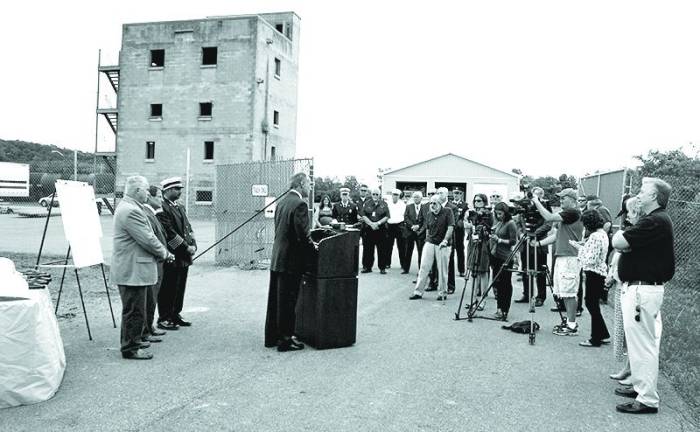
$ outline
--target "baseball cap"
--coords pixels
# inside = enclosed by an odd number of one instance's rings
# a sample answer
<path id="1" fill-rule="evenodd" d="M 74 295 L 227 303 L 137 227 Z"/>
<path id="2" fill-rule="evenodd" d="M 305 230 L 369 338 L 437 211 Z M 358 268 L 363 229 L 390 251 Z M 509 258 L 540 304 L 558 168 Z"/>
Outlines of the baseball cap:
<path id="1" fill-rule="evenodd" d="M 569 197 L 575 200 L 576 200 L 578 196 L 577 192 L 574 189 L 570 188 L 566 188 L 556 194 L 557 196 L 562 197 L 568 196 Z"/>

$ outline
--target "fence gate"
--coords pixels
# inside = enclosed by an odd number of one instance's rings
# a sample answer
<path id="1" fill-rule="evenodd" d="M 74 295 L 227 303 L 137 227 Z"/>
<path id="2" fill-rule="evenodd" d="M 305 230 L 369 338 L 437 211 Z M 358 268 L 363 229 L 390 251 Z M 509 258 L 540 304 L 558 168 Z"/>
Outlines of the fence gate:
<path id="1" fill-rule="evenodd" d="M 216 165 L 216 224 L 215 235 L 217 240 L 225 236 L 260 210 L 269 202 L 288 190 L 289 180 L 294 173 L 303 172 L 313 178 L 313 159 L 267 161 Z M 259 215 L 217 246 L 215 255 L 216 263 L 229 265 L 233 264 L 245 267 L 249 267 L 270 260 L 274 238 L 274 214 L 271 210 Z M 313 190 L 310 196 L 309 207 L 313 209 L 312 204 Z"/>

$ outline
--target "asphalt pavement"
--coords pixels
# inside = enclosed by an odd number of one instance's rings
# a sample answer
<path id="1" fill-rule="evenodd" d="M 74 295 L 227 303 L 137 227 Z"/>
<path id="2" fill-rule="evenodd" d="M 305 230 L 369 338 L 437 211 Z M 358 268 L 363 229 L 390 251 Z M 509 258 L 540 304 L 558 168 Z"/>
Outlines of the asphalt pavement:
<path id="1" fill-rule="evenodd" d="M 107 305 L 89 311 L 94 341 L 88 341 L 81 315 L 60 321 L 68 364 L 62 387 L 53 399 L 36 405 L 0 410 L 0 431 L 358 431 L 607 431 L 666 432 L 699 430 L 689 422 L 691 411 L 665 379 L 660 377 L 661 406 L 658 415 L 626 415 L 615 412 L 615 404 L 627 401 L 613 394 L 616 385 L 607 375 L 621 367 L 614 359 L 612 347 L 584 348 L 577 345 L 588 333 L 590 320 L 583 313 L 580 337 L 560 337 L 550 333 L 559 316 L 549 311 L 551 299 L 534 316 L 542 326 L 534 345 L 529 345 L 527 336 L 500 329 L 502 323 L 488 320 L 454 321 L 459 296 L 453 294 L 445 303 L 436 301 L 434 293 L 427 293 L 423 300 L 408 301 L 415 273 L 401 276 L 395 267 L 385 276 L 376 272 L 360 276 L 357 343 L 349 348 L 279 353 L 262 345 L 268 280 L 266 271 L 243 271 L 230 268 L 196 267 L 191 270 L 184 315 L 194 326 L 166 334 L 164 343 L 152 345 L 153 361 L 122 360 L 118 351 L 119 330 L 112 328 Z M 528 319 L 527 305 L 513 304 L 509 322 Z M 487 299 L 484 315 L 495 312 L 495 300 Z M 612 327 L 612 308 L 604 307 L 608 324 Z M 521 290 L 516 284 L 514 298 Z"/>

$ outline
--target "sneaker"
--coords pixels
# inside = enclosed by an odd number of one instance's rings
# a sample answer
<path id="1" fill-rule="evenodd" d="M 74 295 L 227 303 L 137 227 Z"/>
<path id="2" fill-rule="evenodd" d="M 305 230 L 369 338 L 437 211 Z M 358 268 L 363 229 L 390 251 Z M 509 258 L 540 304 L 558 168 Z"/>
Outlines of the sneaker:
<path id="1" fill-rule="evenodd" d="M 564 328 L 565 327 L 567 327 L 566 323 L 566 319 L 559 324 L 555 325 L 553 328 L 553 332 L 555 332 Z"/>
<path id="2" fill-rule="evenodd" d="M 578 333 L 578 325 L 576 325 L 573 329 L 566 325 L 566 326 L 554 332 L 555 335 L 564 336 L 576 336 Z"/>

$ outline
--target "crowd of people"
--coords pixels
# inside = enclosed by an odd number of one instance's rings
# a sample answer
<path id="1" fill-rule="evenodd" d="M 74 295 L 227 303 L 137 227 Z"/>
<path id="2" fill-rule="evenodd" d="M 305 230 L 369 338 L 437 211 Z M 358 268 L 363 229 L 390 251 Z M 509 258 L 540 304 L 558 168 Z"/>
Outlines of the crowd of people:
<path id="1" fill-rule="evenodd" d="M 644 178 L 639 195 L 625 198 L 620 212 L 621 228 L 613 235 L 611 214 L 596 195 L 582 196 L 569 187 L 557 193 L 560 208 L 556 211 L 543 199 L 544 191 L 535 187 L 528 198 L 509 206 L 498 193 L 473 195 L 471 207 L 463 201 L 464 190 L 454 189 L 450 201 L 448 188 L 440 187 L 426 201 L 420 191 L 405 194 L 398 189 L 391 191 L 391 199 L 384 200 L 379 190 L 360 185 L 358 198 L 352 201 L 349 188 L 340 188 L 341 201 L 335 204 L 325 195 L 312 222 L 309 218 L 308 199 L 311 181 L 301 172 L 291 177 L 290 190 L 280 201 L 275 212 L 275 237 L 272 255 L 264 345 L 282 352 L 300 350 L 305 347 L 294 335 L 295 311 L 302 276 L 317 248 L 309 236 L 309 227 L 339 224 L 360 229 L 362 242 L 362 273 L 372 273 L 376 261 L 381 275 L 391 268 L 393 251 L 396 247 L 402 275 L 410 272 L 413 254 L 417 250 L 418 270 L 410 300 L 421 300 L 426 291 L 437 291 L 437 300 L 443 301 L 455 291 L 456 274 L 469 280 L 477 296 L 486 297 L 491 290 L 496 298 L 495 319 L 506 321 L 511 307 L 514 274 L 522 274 L 523 294 L 516 302 L 533 302 L 537 308 L 545 304 L 549 275 L 555 302 L 554 311 L 566 312 L 561 322 L 552 331 L 557 336 L 575 336 L 579 334 L 578 316 L 583 302 L 590 314 L 592 332 L 578 344 L 584 347 L 600 347 L 613 341 L 616 358 L 626 360 L 623 370 L 609 376 L 622 384 L 614 393 L 636 400 L 616 407 L 618 411 L 629 413 L 656 413 L 658 408 L 657 380 L 664 286 L 673 276 L 675 268 L 672 222 L 665 210 L 672 187 L 658 178 Z M 181 316 L 188 270 L 198 246 L 183 207 L 176 203 L 183 187 L 180 177 L 162 180 L 161 188 L 150 186 L 145 178 L 136 176 L 127 178 L 124 198 L 115 211 L 111 281 L 118 285 L 122 302 L 121 353 L 125 359 L 152 359 L 148 346 L 161 341 L 165 332 L 192 325 Z M 615 286 L 615 318 L 611 337 L 600 308 L 610 288 Z M 553 267 L 550 275 L 548 264 L 551 247 Z M 538 288 L 531 285 L 530 274 Z"/>
<path id="2" fill-rule="evenodd" d="M 570 187 L 558 192 L 559 209 L 553 211 L 540 187 L 531 191 L 531 205 L 538 217 L 536 224 L 514 205 L 507 204 L 498 193 L 474 195 L 471 207 L 463 202 L 464 190 L 453 189 L 450 200 L 448 188 L 439 188 L 425 200 L 421 192 L 391 191 L 391 198 L 385 201 L 379 190 L 360 185 L 358 198 L 351 201 L 349 188 L 341 189 L 341 203 L 333 205 L 325 196 L 322 206 L 331 217 L 324 221 L 320 211 L 316 227 L 338 222 L 362 229 L 362 273 L 372 273 L 376 255 L 380 274 L 386 274 L 392 263 L 392 255 L 396 247 L 402 274 L 409 273 L 414 250 L 417 250 L 418 271 L 410 301 L 422 299 L 426 291 L 437 291 L 437 300 L 442 301 L 455 291 L 455 273 L 469 280 L 476 296 L 487 296 L 489 288 L 496 298 L 495 319 L 506 321 L 511 307 L 514 275 L 520 274 L 524 291 L 516 303 L 533 303 L 537 308 L 545 304 L 549 276 L 555 304 L 552 310 L 563 313 L 562 322 L 554 327 L 553 334 L 560 336 L 576 336 L 580 333 L 577 318 L 581 316 L 584 304 L 590 315 L 590 335 L 578 343 L 583 347 L 601 347 L 614 341 L 615 357 L 626 361 L 622 371 L 609 375 L 623 386 L 614 392 L 618 395 L 637 398 L 634 402 L 617 405 L 618 411 L 629 413 L 655 413 L 659 407 L 656 385 L 661 324 L 660 308 L 663 297 L 663 285 L 672 278 L 674 270 L 672 225 L 665 211 L 671 187 L 661 179 L 645 178 L 640 192 L 636 197 L 624 196 L 619 215 L 621 228 L 613 235 L 613 217 L 597 195 L 582 195 Z M 601 304 L 608 303 L 608 291 L 615 286 L 615 319 L 612 337 L 601 311 Z M 551 260 L 553 267 L 550 274 L 548 264 Z M 528 274 L 533 274 L 534 288 Z"/>

